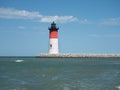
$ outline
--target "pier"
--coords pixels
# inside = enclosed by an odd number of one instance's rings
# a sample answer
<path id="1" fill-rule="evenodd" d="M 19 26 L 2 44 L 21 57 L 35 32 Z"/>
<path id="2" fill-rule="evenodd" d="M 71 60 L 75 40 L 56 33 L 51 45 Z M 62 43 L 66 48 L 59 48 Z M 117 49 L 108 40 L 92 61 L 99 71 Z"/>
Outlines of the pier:
<path id="1" fill-rule="evenodd" d="M 120 58 L 120 54 L 41 54 L 36 57 L 43 58 L 41 57 L 46 58 Z"/>

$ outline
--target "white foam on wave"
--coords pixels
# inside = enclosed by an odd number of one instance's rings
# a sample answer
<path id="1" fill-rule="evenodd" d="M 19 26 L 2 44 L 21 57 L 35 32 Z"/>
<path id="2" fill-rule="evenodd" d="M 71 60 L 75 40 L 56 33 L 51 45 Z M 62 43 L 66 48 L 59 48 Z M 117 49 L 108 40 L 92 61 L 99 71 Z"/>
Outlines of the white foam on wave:
<path id="1" fill-rule="evenodd" d="M 117 89 L 120 90 L 120 86 L 116 86 Z"/>
<path id="2" fill-rule="evenodd" d="M 64 87 L 64 90 L 70 90 L 70 88 L 68 87 Z"/>
<path id="3" fill-rule="evenodd" d="M 54 76 L 56 77 L 52 77 L 52 80 L 57 80 L 58 78 L 58 76 Z"/>
<path id="4" fill-rule="evenodd" d="M 22 62 L 25 60 L 17 59 L 19 60 L 15 60 L 15 62 L 19 62 L 17 63 Z"/>

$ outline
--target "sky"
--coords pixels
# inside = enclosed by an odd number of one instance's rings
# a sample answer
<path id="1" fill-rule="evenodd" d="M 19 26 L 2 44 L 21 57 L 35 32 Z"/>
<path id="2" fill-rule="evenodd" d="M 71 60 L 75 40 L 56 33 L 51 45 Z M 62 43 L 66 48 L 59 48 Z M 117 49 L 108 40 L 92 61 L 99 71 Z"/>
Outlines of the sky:
<path id="1" fill-rule="evenodd" d="M 59 52 L 62 53 L 83 54 L 120 54 L 120 0 L 0 0 L 0 56 L 34 56 L 38 55 L 42 53 L 48 53 L 49 49 L 49 32 L 48 28 L 54 20 L 55 22 L 59 28 Z"/>

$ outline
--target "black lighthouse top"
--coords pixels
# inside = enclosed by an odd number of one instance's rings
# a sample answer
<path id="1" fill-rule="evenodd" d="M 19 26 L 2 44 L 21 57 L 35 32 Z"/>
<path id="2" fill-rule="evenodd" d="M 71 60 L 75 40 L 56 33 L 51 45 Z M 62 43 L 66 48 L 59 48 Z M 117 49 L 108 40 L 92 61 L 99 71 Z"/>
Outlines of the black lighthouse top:
<path id="1" fill-rule="evenodd" d="M 51 27 L 49 27 L 49 30 L 58 30 L 60 28 L 56 27 L 56 23 L 54 21 L 51 23 Z"/>

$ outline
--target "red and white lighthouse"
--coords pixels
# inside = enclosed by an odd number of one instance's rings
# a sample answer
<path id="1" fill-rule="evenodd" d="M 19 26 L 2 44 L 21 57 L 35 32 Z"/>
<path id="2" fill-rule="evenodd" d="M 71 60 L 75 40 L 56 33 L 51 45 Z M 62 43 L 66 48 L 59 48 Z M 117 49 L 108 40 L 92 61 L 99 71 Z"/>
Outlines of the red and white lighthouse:
<path id="1" fill-rule="evenodd" d="M 49 42 L 50 40 L 49 49 L 49 54 L 58 54 L 59 53 L 58 42 L 58 29 L 60 28 L 57 28 L 55 23 L 53 22 L 52 21 L 51 26 L 49 29 Z"/>

